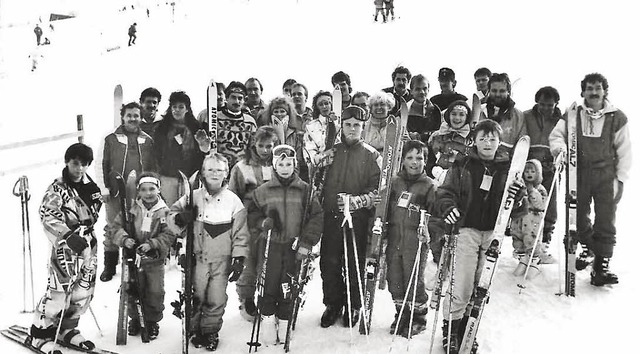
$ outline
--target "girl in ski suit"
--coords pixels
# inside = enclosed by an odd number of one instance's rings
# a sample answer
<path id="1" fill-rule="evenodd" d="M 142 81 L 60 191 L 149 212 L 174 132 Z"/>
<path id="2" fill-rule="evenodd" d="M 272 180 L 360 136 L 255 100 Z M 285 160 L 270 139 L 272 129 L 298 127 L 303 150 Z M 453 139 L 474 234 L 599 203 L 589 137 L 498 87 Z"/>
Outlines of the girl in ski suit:
<path id="1" fill-rule="evenodd" d="M 295 170 L 297 162 L 295 150 L 287 145 L 280 145 L 274 148 L 273 159 L 274 178 L 264 183 L 254 191 L 252 200 L 248 207 L 250 231 L 259 236 L 258 249 L 257 273 L 261 273 L 267 244 L 267 233 L 271 233 L 267 260 L 263 294 L 258 303 L 264 326 L 260 336 L 267 345 L 285 341 L 286 330 L 291 313 L 293 300 L 291 296 L 291 277 L 297 275 L 296 262 L 296 252 L 299 259 L 306 258 L 314 245 L 318 243 L 322 232 L 323 212 L 316 198 L 308 199 L 310 186 L 299 178 Z"/>
<path id="2" fill-rule="evenodd" d="M 155 339 L 159 332 L 158 322 L 163 318 L 164 302 L 164 262 L 175 239 L 175 234 L 168 229 L 167 220 L 169 209 L 159 196 L 160 186 L 159 176 L 151 172 L 145 172 L 140 175 L 137 182 L 138 195 L 129 211 L 133 228 L 133 234 L 129 234 L 125 227 L 122 212 L 117 217 L 115 223 L 114 243 L 123 248 L 123 252 L 136 252 L 141 255 L 141 259 L 138 274 L 129 274 L 138 277 L 139 294 L 144 311 L 145 319 L 138 318 L 132 297 L 129 297 L 129 323 L 128 334 L 134 336 L 140 333 L 140 321 L 144 320 L 151 339 Z"/>
<path id="3" fill-rule="evenodd" d="M 386 250 L 388 288 L 396 308 L 395 318 L 390 328 L 390 333 L 394 333 L 396 324 L 400 321 L 398 334 L 408 337 L 408 326 L 410 318 L 410 306 L 408 302 L 401 313 L 404 296 L 409 290 L 410 297 L 413 293 L 413 287 L 409 288 L 410 281 L 415 287 L 415 282 L 410 277 L 415 259 L 420 256 L 417 272 L 417 284 L 412 331 L 413 336 L 425 330 L 428 305 L 428 297 L 425 290 L 424 275 L 428 249 L 425 244 L 418 255 L 416 251 L 420 242 L 429 242 L 428 232 L 417 233 L 420 220 L 420 211 L 425 210 L 431 215 L 435 198 L 436 184 L 423 172 L 427 153 L 424 143 L 417 140 L 409 140 L 402 149 L 402 157 L 403 169 L 391 180 L 388 210 L 388 238 Z M 430 227 L 433 228 L 437 219 L 430 219 Z"/>
<path id="4" fill-rule="evenodd" d="M 85 172 L 93 160 L 93 150 L 80 142 L 70 146 L 65 153 L 65 167 L 62 172 L 62 177 L 56 179 L 48 188 L 41 203 L 39 212 L 45 233 L 52 245 L 49 264 L 49 275 L 46 293 L 38 303 L 30 333 L 33 338 L 32 344 L 47 352 L 51 351 L 54 345 L 53 341 L 56 336 L 63 341 L 92 350 L 96 345 L 84 338 L 76 328 L 82 314 L 86 312 L 94 293 L 97 261 L 97 241 L 93 230 L 102 202 L 100 189 Z"/>

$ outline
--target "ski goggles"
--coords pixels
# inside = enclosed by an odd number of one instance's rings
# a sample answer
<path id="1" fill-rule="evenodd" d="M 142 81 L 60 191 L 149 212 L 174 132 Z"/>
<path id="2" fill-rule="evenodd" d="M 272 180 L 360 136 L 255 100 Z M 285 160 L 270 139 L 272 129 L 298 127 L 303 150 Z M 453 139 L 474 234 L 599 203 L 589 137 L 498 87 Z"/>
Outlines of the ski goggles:
<path id="1" fill-rule="evenodd" d="M 350 105 L 342 111 L 341 118 L 343 121 L 349 119 L 354 118 L 360 121 L 367 121 L 368 119 L 366 111 L 362 108 L 358 106 Z"/>
<path id="2" fill-rule="evenodd" d="M 295 164 L 296 158 L 296 153 L 294 149 L 290 146 L 288 145 L 282 144 L 273 148 L 272 152 L 273 156 L 272 162 L 274 167 L 279 160 L 292 159 L 293 159 Z"/>

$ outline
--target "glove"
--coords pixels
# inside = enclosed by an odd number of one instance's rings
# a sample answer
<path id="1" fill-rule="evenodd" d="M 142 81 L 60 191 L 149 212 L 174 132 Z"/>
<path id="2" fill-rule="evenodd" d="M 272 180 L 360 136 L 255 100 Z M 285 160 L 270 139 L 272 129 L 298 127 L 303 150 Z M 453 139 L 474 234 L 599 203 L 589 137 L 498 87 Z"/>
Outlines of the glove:
<path id="1" fill-rule="evenodd" d="M 521 179 L 517 179 L 509 186 L 508 190 L 508 194 L 509 198 L 515 198 L 518 194 L 525 186 L 525 185 Z"/>
<path id="2" fill-rule="evenodd" d="M 273 209 L 269 209 L 267 212 L 267 216 L 262 222 L 260 226 L 260 230 L 267 231 L 275 229 L 276 231 L 281 230 L 282 230 L 282 227 L 277 210 Z"/>
<path id="3" fill-rule="evenodd" d="M 198 214 L 197 206 L 193 206 L 193 208 L 188 207 L 183 211 L 176 214 L 174 219 L 175 225 L 181 228 L 185 227 L 188 223 L 195 221 Z"/>
<path id="4" fill-rule="evenodd" d="M 123 246 L 129 249 L 133 249 L 135 246 L 135 240 L 132 238 L 128 237 L 123 240 Z"/>
<path id="5" fill-rule="evenodd" d="M 151 245 L 147 243 L 144 243 L 142 244 L 136 248 L 136 252 L 139 254 L 144 254 L 148 253 L 151 249 Z"/>
<path id="6" fill-rule="evenodd" d="M 305 247 L 301 246 L 299 246 L 296 253 L 296 259 L 300 261 L 305 259 L 310 256 L 311 250 Z"/>
<path id="7" fill-rule="evenodd" d="M 453 207 L 449 209 L 450 210 L 443 215 L 445 215 L 444 220 L 446 224 L 450 224 L 452 225 L 456 223 L 459 219 L 460 217 L 460 213 L 456 207 Z"/>
<path id="8" fill-rule="evenodd" d="M 71 250 L 77 254 L 81 254 L 89 245 L 89 244 L 85 238 L 79 235 L 78 230 L 67 233 L 65 237 L 66 243 Z"/>
<path id="9" fill-rule="evenodd" d="M 375 192 L 367 194 L 361 195 L 352 196 L 354 195 L 349 195 L 349 211 L 352 212 L 364 208 L 369 208 L 373 206 L 375 201 Z M 338 194 L 338 210 L 343 213 L 344 210 L 344 203 L 342 193 Z"/>
<path id="10" fill-rule="evenodd" d="M 233 257 L 232 263 L 231 266 L 231 272 L 230 276 L 228 280 L 230 282 L 234 282 L 239 279 L 240 276 L 244 268 L 244 257 Z"/>

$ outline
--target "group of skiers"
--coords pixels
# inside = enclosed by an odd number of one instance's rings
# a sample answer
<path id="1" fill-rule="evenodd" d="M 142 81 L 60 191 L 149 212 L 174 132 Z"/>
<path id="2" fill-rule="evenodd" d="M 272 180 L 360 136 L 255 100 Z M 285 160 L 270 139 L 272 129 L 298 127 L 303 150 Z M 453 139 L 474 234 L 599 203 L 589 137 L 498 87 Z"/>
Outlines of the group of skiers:
<path id="1" fill-rule="evenodd" d="M 445 67 L 438 72 L 441 93 L 428 100 L 429 80 L 400 66 L 392 72 L 393 86 L 372 94 L 353 92 L 349 75 L 340 71 L 331 77 L 332 86 L 340 89 L 339 96 L 324 90 L 313 95 L 310 109 L 308 87 L 291 79 L 283 84 L 283 94 L 266 103 L 262 98 L 263 85 L 256 77 L 242 82 L 217 83 L 217 121 L 210 130 L 208 108 L 195 117 L 189 96 L 183 91 L 172 92 L 164 115 L 156 117 L 162 96 L 156 88 L 145 88 L 138 101 L 121 106 L 122 124 L 105 138 L 95 183 L 86 172 L 93 159 L 92 148 L 78 142 L 66 150 L 64 173 L 49 186 L 40 208 L 41 219 L 52 246 L 49 286 L 38 305 L 31 333 L 33 343 L 47 352 L 55 338 L 90 349 L 95 345 L 76 330 L 79 318 L 87 309 L 94 291 L 97 268 L 97 239 L 93 229 L 103 202 L 106 206 L 107 224 L 105 228 L 103 282 L 115 276 L 120 248 L 135 249 L 141 256 L 140 273 L 145 275 L 140 287 L 145 319 L 130 310 L 129 335 L 139 335 L 142 320 L 152 338 L 157 338 L 164 308 L 164 267 L 167 257 L 185 242 L 185 226 L 193 225 L 195 259 L 194 266 L 194 307 L 189 338 L 194 346 L 216 350 L 227 300 L 226 285 L 235 281 L 242 315 L 249 321 L 260 315 L 260 341 L 267 346 L 284 342 L 292 311 L 292 289 L 301 261 L 315 256 L 313 250 L 319 242 L 324 310 L 319 325 L 329 328 L 341 317 L 343 326 L 354 326 L 363 319 L 362 281 L 365 275 L 365 259 L 372 255 L 371 233 L 374 211 L 381 203 L 379 193 L 386 129 L 407 113 L 406 133 L 399 142 L 399 172 L 391 178 L 385 224 L 386 280 L 397 311 L 389 331 L 408 337 L 425 331 L 428 302 L 424 279 L 428 248 L 437 264 L 442 256 L 445 234 L 458 234 L 455 252 L 454 286 L 444 307 L 443 346 L 451 353 L 457 353 L 468 316 L 468 305 L 479 279 L 505 190 L 515 204 L 510 230 L 519 264 L 514 273 L 521 276 L 526 265 L 539 272 L 539 264 L 556 261 L 546 252 L 556 223 L 556 188 L 551 189 L 555 156 L 567 154 L 567 127 L 558 106 L 560 98 L 556 89 L 544 86 L 535 95 L 536 106 L 522 113 L 511 98 L 511 82 L 507 74 L 496 74 L 483 67 L 474 74 L 477 86 L 470 107 L 465 96 L 455 92 L 455 72 Z M 576 262 L 587 266 L 592 260 L 591 283 L 597 286 L 619 282 L 608 267 L 615 243 L 615 211 L 632 163 L 627 117 L 607 100 L 608 81 L 598 73 L 586 75 L 580 86 L 584 101 L 578 104 L 578 237 L 582 250 Z M 527 134 L 531 140 L 529 158 L 521 178 L 505 186 L 514 143 Z M 120 210 L 112 174 L 127 176 L 135 170 L 135 201 L 129 211 Z M 181 191 L 180 173 L 197 178 L 191 202 Z M 123 224 L 123 212 L 132 216 L 132 233 Z M 596 215 L 593 224 L 589 218 L 592 198 Z M 411 306 L 403 306 L 409 292 L 414 294 Z M 425 212 L 431 215 L 426 225 L 420 222 Z M 542 244 L 534 243 L 541 228 Z"/>

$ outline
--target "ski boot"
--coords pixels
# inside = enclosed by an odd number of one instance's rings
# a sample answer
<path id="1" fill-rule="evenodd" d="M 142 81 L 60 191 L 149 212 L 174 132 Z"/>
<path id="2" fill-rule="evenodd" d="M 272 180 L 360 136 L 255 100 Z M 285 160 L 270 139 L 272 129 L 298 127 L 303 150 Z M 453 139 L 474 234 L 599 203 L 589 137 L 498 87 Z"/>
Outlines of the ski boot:
<path id="1" fill-rule="evenodd" d="M 211 333 L 205 335 L 205 339 L 206 343 L 205 346 L 206 350 L 211 351 L 216 351 L 219 344 L 219 337 L 218 333 Z"/>
<path id="2" fill-rule="evenodd" d="M 253 298 L 248 298 L 244 299 L 239 299 L 240 303 L 240 304 L 239 308 L 241 316 L 246 320 L 250 322 L 252 322 L 257 312 L 257 309 Z"/>
<path id="3" fill-rule="evenodd" d="M 413 321 L 411 325 L 411 330 L 410 334 L 408 326 L 410 319 L 408 320 L 406 325 L 402 327 L 402 332 L 400 333 L 403 337 L 408 338 L 412 337 L 421 333 L 426 330 L 427 321 L 426 318 L 428 307 L 426 305 L 422 308 L 417 308 L 414 310 Z"/>
<path id="4" fill-rule="evenodd" d="M 327 305 L 325 310 L 321 318 L 321 323 L 320 323 L 322 328 L 326 328 L 332 326 L 337 320 L 341 314 L 342 312 L 342 306 L 339 306 Z"/>
<path id="5" fill-rule="evenodd" d="M 141 325 L 139 320 L 137 319 L 130 319 L 128 325 L 128 335 L 131 336 L 136 336 L 140 334 L 141 330 Z"/>
<path id="6" fill-rule="evenodd" d="M 604 257 L 596 255 L 594 260 L 593 267 L 591 273 L 591 284 L 595 286 L 602 286 L 607 285 L 618 284 L 618 279 L 617 275 L 609 271 L 609 258 Z"/>
<path id="7" fill-rule="evenodd" d="M 445 353 L 458 354 L 459 350 L 459 343 L 458 334 L 461 320 L 452 320 L 451 323 L 447 320 L 443 320 L 443 328 L 442 326 L 443 334 L 443 346 Z M 451 336 L 449 339 L 449 328 L 451 328 Z"/>
<path id="8" fill-rule="evenodd" d="M 530 264 L 528 276 L 532 279 L 538 276 L 541 272 L 539 268 L 540 257 L 534 256 L 531 261 L 531 266 Z M 523 276 L 526 271 L 527 265 L 529 262 L 529 255 L 524 255 L 526 256 L 521 257 L 519 263 L 515 269 L 513 273 L 516 276 Z"/>
<path id="9" fill-rule="evenodd" d="M 464 337 L 464 335 L 469 318 L 468 316 L 464 316 L 460 321 L 460 323 L 458 329 L 458 333 L 459 343 L 462 343 L 461 342 Z M 470 354 L 477 354 L 479 345 L 476 338 L 474 338 Z"/>
<path id="10" fill-rule="evenodd" d="M 207 339 L 205 335 L 199 332 L 198 331 L 191 339 L 191 344 L 196 348 L 201 348 L 207 345 Z"/>
<path id="11" fill-rule="evenodd" d="M 583 270 L 593 263 L 594 257 L 594 255 L 592 251 L 590 251 L 588 247 L 583 244 L 582 245 L 582 250 L 583 250 L 580 254 L 576 259 L 575 264 L 576 270 L 581 271 L 579 270 Z"/>
<path id="12" fill-rule="evenodd" d="M 104 251 L 104 270 L 99 277 L 102 282 L 107 282 L 112 279 L 116 272 L 116 267 L 118 263 L 119 255 L 119 251 Z"/>
<path id="13" fill-rule="evenodd" d="M 149 338 L 152 340 L 157 338 L 159 334 L 159 326 L 157 322 L 152 321 L 148 321 L 146 324 L 147 328 L 148 328 Z"/>
<path id="14" fill-rule="evenodd" d="M 61 329 L 59 336 L 66 343 L 83 349 L 90 350 L 88 351 L 95 349 L 95 344 L 91 341 L 87 340 L 81 335 L 79 330 L 74 328 L 72 329 Z"/>
<path id="15" fill-rule="evenodd" d="M 402 330 L 402 328 L 404 328 L 408 326 L 409 318 L 409 313 L 403 310 L 401 314 L 401 305 L 396 305 L 396 313 L 393 321 L 390 326 L 389 331 L 390 334 L 394 334 L 396 329 L 396 325 L 398 328 L 398 334 L 400 334 Z"/>
<path id="16" fill-rule="evenodd" d="M 356 326 L 360 318 L 360 309 L 358 308 L 352 308 L 351 313 L 347 310 L 344 311 L 342 319 L 342 323 L 344 327 L 349 327 L 350 323 L 349 318 L 351 318 L 351 326 L 354 327 Z"/>
<path id="17" fill-rule="evenodd" d="M 63 354 L 62 351 L 56 349 L 54 350 L 55 345 L 54 342 L 56 333 L 56 329 L 52 326 L 46 329 L 41 329 L 32 325 L 30 331 L 30 333 L 26 340 L 27 344 L 35 348 L 39 348 L 43 352 L 51 354 Z"/>

